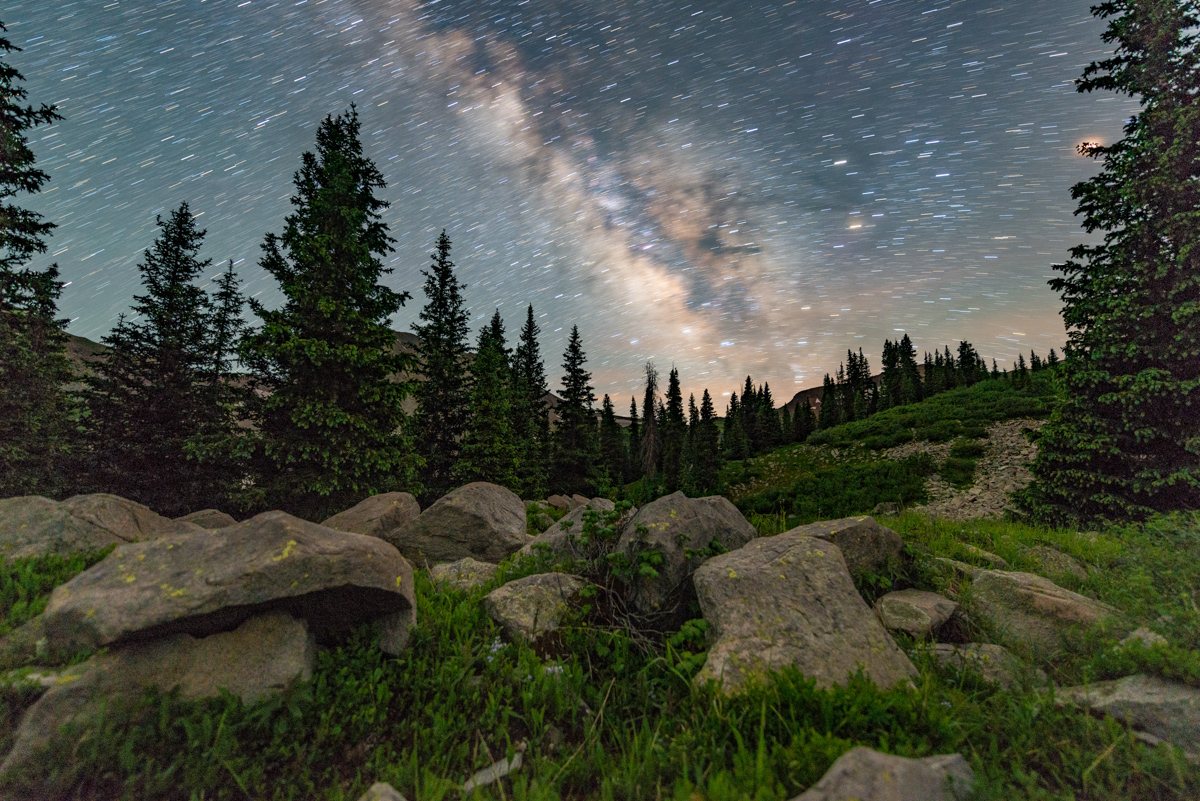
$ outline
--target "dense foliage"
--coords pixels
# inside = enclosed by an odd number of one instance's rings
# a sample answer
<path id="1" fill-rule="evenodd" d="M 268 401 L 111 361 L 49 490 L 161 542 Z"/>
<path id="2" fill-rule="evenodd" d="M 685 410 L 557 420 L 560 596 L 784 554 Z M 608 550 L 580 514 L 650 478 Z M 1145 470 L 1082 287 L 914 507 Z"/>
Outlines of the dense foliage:
<path id="1" fill-rule="evenodd" d="M 21 73 L 8 62 L 8 54 L 21 51 L 6 36 L 0 35 L 0 495 L 32 493 L 54 494 L 62 489 L 61 469 L 72 441 L 71 405 L 62 387 L 71 378 L 65 352 L 65 320 L 57 319 L 57 304 L 62 288 L 55 264 L 41 272 L 24 267 L 32 255 L 46 251 L 45 239 L 55 226 L 39 214 L 14 203 L 16 195 L 37 193 L 50 177 L 35 165 L 34 156 L 27 143 L 27 132 L 61 118 L 53 107 L 23 105 L 27 94 Z M 0 22 L 0 34 L 8 30 Z"/>
<path id="2" fill-rule="evenodd" d="M 1096 7 L 1095 14 L 1110 21 L 1102 39 L 1116 50 L 1111 57 L 1089 64 L 1076 88 L 1081 92 L 1107 90 L 1139 98 L 1141 109 L 1125 126 L 1124 138 L 1110 145 L 1084 144 L 1080 153 L 1104 161 L 1100 174 L 1071 188 L 1086 231 L 1104 233 L 1101 244 L 1075 246 L 1050 286 L 1061 293 L 1070 338 L 1063 374 L 1066 401 L 1044 431 L 1035 471 L 1038 482 L 1025 499 L 1028 510 L 1051 521 L 1141 518 L 1161 510 L 1200 508 L 1200 104 L 1196 95 L 1200 80 L 1200 11 L 1188 0 L 1112 0 Z"/>
<path id="3" fill-rule="evenodd" d="M 416 387 L 417 410 L 415 418 L 419 452 L 424 461 L 422 476 L 426 498 L 435 499 L 449 490 L 453 484 L 453 469 L 459 457 L 459 444 L 467 424 L 469 412 L 470 375 L 467 369 L 468 322 L 462 292 L 465 287 L 455 275 L 450 257 L 451 242 L 444 229 L 437 242 L 430 269 L 424 270 L 426 303 L 420 314 L 420 322 L 413 324 L 412 329 L 419 339 L 418 352 L 419 368 L 424 379 Z"/>
<path id="4" fill-rule="evenodd" d="M 229 362 L 243 303 L 231 267 L 218 285 L 222 298 L 212 297 L 196 283 L 211 267 L 211 261 L 197 257 L 206 231 L 199 229 L 187 203 L 182 203 L 165 219 L 157 218 L 160 234 L 138 265 L 145 294 L 134 296 L 131 318 L 123 316 L 103 341 L 106 348 L 87 382 L 88 433 L 87 486 L 143 503 L 171 517 L 222 503 L 239 480 L 236 462 L 212 456 L 199 461 L 194 452 L 203 439 L 220 442 L 236 436 L 235 411 L 228 394 L 233 378 Z"/>
<path id="5" fill-rule="evenodd" d="M 358 113 L 352 108 L 348 113 L 324 119 L 317 132 L 316 152 L 306 152 L 294 180 L 293 212 L 286 217 L 283 235 L 267 234 L 261 266 L 277 280 L 285 300 L 281 308 L 269 309 L 252 298 L 249 305 L 262 324 L 244 339 L 241 356 L 258 384 L 248 408 L 256 429 L 252 452 L 256 491 L 266 507 L 286 507 L 313 517 L 347 508 L 368 495 L 391 490 L 418 488 L 417 467 L 401 407 L 409 385 L 397 379 L 413 368 L 412 359 L 399 351 L 389 321 L 409 296 L 384 286 L 379 280 L 390 272 L 379 259 L 393 247 L 381 214 L 388 204 L 375 194 L 386 185 L 381 173 L 362 151 Z"/>

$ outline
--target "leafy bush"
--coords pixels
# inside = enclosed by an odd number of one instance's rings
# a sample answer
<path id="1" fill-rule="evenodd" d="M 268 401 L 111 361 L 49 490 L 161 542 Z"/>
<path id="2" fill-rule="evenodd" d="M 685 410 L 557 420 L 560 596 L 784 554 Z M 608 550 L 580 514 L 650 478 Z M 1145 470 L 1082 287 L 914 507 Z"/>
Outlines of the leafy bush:
<path id="1" fill-rule="evenodd" d="M 954 442 L 949 454 L 951 457 L 968 459 L 980 457 L 984 455 L 987 449 L 984 443 L 972 439 L 960 438 Z"/>
<path id="2" fill-rule="evenodd" d="M 818 467 L 796 479 L 788 488 L 771 488 L 740 499 L 737 505 L 746 514 L 768 515 L 782 512 L 802 523 L 849 516 L 869 512 L 880 502 L 896 502 L 905 507 L 927 499 L 924 479 L 936 470 L 934 460 L 928 454 L 920 453 L 899 461 L 852 462 Z"/>
<path id="3" fill-rule="evenodd" d="M 939 474 L 942 479 L 960 489 L 970 486 L 974 481 L 976 463 L 973 459 L 959 458 L 952 456 L 946 459 L 939 469 Z"/>

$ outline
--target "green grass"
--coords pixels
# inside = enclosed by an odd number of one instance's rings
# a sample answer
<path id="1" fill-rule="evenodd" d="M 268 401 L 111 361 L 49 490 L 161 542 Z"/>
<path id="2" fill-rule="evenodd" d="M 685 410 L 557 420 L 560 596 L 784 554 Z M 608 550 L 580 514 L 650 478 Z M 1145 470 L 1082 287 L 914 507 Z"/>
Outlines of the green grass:
<path id="1" fill-rule="evenodd" d="M 12 559 L 0 558 L 0 636 L 5 635 L 44 611 L 52 590 L 98 562 L 110 553 L 115 545 L 101 549 L 77 554 L 67 557 L 55 555 Z"/>
<path id="2" fill-rule="evenodd" d="M 1031 374 L 1025 385 L 1003 378 L 986 380 L 971 386 L 952 389 L 920 403 L 884 410 L 864 420 L 847 423 L 814 433 L 808 440 L 809 444 L 843 447 L 855 444 L 874 450 L 889 448 L 913 440 L 943 442 L 959 437 L 982 438 L 991 424 L 1008 419 L 1048 417 L 1055 402 L 1055 389 L 1051 370 Z"/>
<path id="3" fill-rule="evenodd" d="M 1048 703 L 1031 689 L 1006 692 L 916 658 L 924 669 L 915 689 L 882 690 L 860 678 L 832 690 L 819 689 L 794 671 L 786 671 L 742 696 L 727 698 L 690 685 L 705 645 L 695 626 L 647 651 L 620 631 L 596 629 L 587 618 L 576 619 L 550 651 L 504 643 L 479 603 L 483 592 L 439 592 L 418 572 L 419 625 L 408 651 L 397 659 L 384 658 L 363 632 L 341 648 L 323 652 L 314 678 L 252 708 L 229 696 L 196 703 L 155 692 L 112 711 L 90 738 L 62 740 L 7 791 L 28 797 L 356 799 L 373 781 L 387 781 L 413 800 L 459 798 L 458 786 L 468 775 L 526 743 L 525 766 L 501 786 L 483 787 L 474 797 L 485 799 L 692 799 L 790 799 L 812 784 L 842 752 L 861 744 L 912 757 L 961 751 L 978 774 L 980 799 L 1069 798 L 1185 799 L 1200 794 L 1200 770 L 1166 748 L 1148 749 L 1117 724 Z M 949 542 L 954 532 L 909 515 L 898 522 L 932 547 Z M 1098 544 L 1076 543 L 1080 554 L 1117 558 L 1118 551 L 1107 538 Z M 1159 603 L 1142 589 L 1139 596 L 1150 607 Z M 1001 548 L 982 532 L 976 540 Z"/>
<path id="4" fill-rule="evenodd" d="M 880 502 L 895 502 L 905 507 L 926 500 L 925 478 L 936 470 L 933 459 L 926 454 L 918 454 L 901 461 L 879 460 L 818 465 L 800 473 L 787 485 L 771 487 L 738 498 L 737 505 L 745 514 L 767 515 L 783 513 L 788 521 L 797 525 L 818 520 L 839 518 L 869 512 Z"/>
<path id="5" fill-rule="evenodd" d="M 1032 686 L 1003 691 L 966 672 L 940 667 L 919 643 L 898 637 L 922 672 L 914 687 L 884 691 L 858 676 L 833 689 L 820 689 L 793 670 L 782 671 L 732 699 L 690 682 L 705 660 L 705 621 L 690 619 L 678 632 L 631 634 L 617 624 L 602 595 L 590 597 L 557 636 L 537 644 L 507 643 L 483 609 L 481 597 L 504 581 L 555 567 L 553 558 L 544 554 L 503 565 L 494 581 L 470 592 L 442 591 L 417 571 L 418 627 L 400 658 L 384 657 L 363 630 L 341 647 L 321 652 L 313 678 L 251 707 L 230 696 L 196 702 L 155 691 L 128 703 L 115 701 L 86 738 L 68 731 L 37 761 L 35 770 L 0 789 L 2 797 L 184 799 L 356 799 L 374 781 L 387 781 L 413 801 L 460 799 L 462 781 L 524 743 L 524 766 L 510 777 L 475 792 L 471 798 L 534 801 L 545 799 L 783 801 L 804 792 L 845 751 L 860 744 L 909 757 L 961 751 L 978 776 L 976 799 L 1192 799 L 1200 797 L 1200 767 L 1168 746 L 1146 747 L 1120 724 L 1058 704 Z M 1005 521 L 948 522 L 909 512 L 881 521 L 903 535 L 906 555 L 879 575 L 859 578 L 857 587 L 869 603 L 890 589 L 919 588 L 951 594 L 971 609 L 971 582 L 935 562 L 938 555 L 983 565 L 967 544 L 1000 555 L 1015 570 L 1042 570 L 1027 548 L 1045 544 L 1072 556 L 1089 569 L 1087 577 L 1052 576 L 1069 589 L 1103 600 L 1168 638 L 1167 646 L 1115 648 L 1120 630 L 1101 627 L 1071 635 L 1066 653 L 1052 660 L 1013 648 L 1063 686 L 1145 672 L 1200 687 L 1200 514 L 1159 517 L 1147 524 L 1084 532 Z M 724 468 L 728 493 L 763 537 L 815 520 L 868 512 L 883 500 L 910 505 L 924 499 L 924 479 L 939 468 L 927 455 L 890 462 L 869 449 L 882 440 L 915 436 L 954 441 L 950 458 L 974 465 L 985 447 L 972 439 L 993 420 L 1045 414 L 1050 384 L 1037 377 L 1028 390 L 992 381 L 828 432 L 826 445 L 795 445 Z M 2 609 L 11 626 L 27 617 L 54 581 L 64 581 L 86 561 L 66 566 L 43 562 L 8 572 L 12 599 Z M 25 690 L 0 690 L 0 744 L 7 741 L 32 696 Z M 972 615 L 972 640 L 997 643 L 1003 636 Z M 647 500 L 656 490 L 644 480 L 626 493 L 626 500 Z M 601 566 L 609 577 L 647 564 Z M 616 535 L 610 529 L 592 544 L 600 547 Z"/>

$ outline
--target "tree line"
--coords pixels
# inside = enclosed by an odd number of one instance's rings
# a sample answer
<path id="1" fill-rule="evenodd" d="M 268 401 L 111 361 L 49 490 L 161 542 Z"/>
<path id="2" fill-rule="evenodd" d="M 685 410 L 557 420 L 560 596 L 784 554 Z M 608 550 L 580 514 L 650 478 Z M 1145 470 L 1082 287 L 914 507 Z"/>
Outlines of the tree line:
<path id="1" fill-rule="evenodd" d="M 285 302 L 273 310 L 243 296 L 232 263 L 216 274 L 199 253 L 204 236 L 185 202 L 169 214 L 138 267 L 144 289 L 104 341 L 107 348 L 80 389 L 66 357 L 66 323 L 56 311 L 63 287 L 56 264 L 38 272 L 24 265 L 45 248 L 54 224 L 15 202 L 17 194 L 38 192 L 48 179 L 27 145 L 27 131 L 60 119 L 54 107 L 27 105 L 22 76 L 6 58 L 20 49 L 0 37 L 0 495 L 111 491 L 171 514 L 231 502 L 246 510 L 279 506 L 312 516 L 344 508 L 370 494 L 405 488 L 427 503 L 458 483 L 486 478 L 533 498 L 552 492 L 616 492 L 621 485 L 701 494 L 717 490 L 722 460 L 745 458 L 827 428 L 991 377 L 1024 382 L 1030 372 L 1060 365 L 1058 355 L 1020 357 L 1011 373 L 988 367 L 968 341 L 926 354 L 920 366 L 908 335 L 884 345 L 878 382 L 861 350 L 825 378 L 819 416 L 806 399 L 793 410 L 777 409 L 769 387 L 747 380 L 719 420 L 709 390 L 684 404 L 675 368 L 660 398 L 657 370 L 649 363 L 641 403 L 631 398 L 629 427 L 618 425 L 613 400 L 604 395 L 598 415 L 579 330 L 573 327 L 563 359 L 562 390 L 551 427 L 547 379 L 532 307 L 511 352 L 498 311 L 470 349 L 468 320 L 444 231 L 425 279 L 416 354 L 399 348 L 388 321 L 412 296 L 380 284 L 393 242 L 381 217 L 383 177 L 361 148 L 357 110 L 325 119 L 294 177 L 293 207 L 280 232 L 265 235 L 260 264 L 277 283 Z M 1084 144 L 1080 153 L 1103 161 L 1100 174 L 1071 188 L 1087 231 L 1105 233 L 1102 242 L 1075 247 L 1051 284 L 1062 296 L 1069 340 L 1055 380 L 1064 399 L 1042 435 L 1033 485 L 1020 500 L 1027 513 L 1051 523 L 1145 517 L 1158 511 L 1200 508 L 1200 205 L 1200 107 L 1194 99 L 1200 80 L 1200 17 L 1186 0 L 1116 0 L 1097 6 L 1113 56 L 1087 66 L 1078 91 L 1112 90 L 1140 99 L 1141 110 L 1126 123 L 1124 138 L 1110 145 Z"/>

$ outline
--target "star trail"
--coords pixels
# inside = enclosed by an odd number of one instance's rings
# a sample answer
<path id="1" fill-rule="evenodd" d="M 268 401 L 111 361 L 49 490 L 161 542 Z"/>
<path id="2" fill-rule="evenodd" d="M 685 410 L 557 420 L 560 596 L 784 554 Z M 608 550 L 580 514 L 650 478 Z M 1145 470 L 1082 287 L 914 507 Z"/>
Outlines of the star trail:
<path id="1" fill-rule="evenodd" d="M 447 229 L 477 329 L 499 308 L 513 334 L 533 303 L 552 382 L 571 325 L 579 324 L 598 392 L 623 398 L 638 387 L 643 360 L 679 367 L 685 391 L 734 391 L 747 373 L 771 383 L 777 399 L 818 383 L 852 349 L 862 348 L 877 371 L 882 340 L 909 333 L 920 351 L 967 338 L 1003 367 L 1031 347 L 1042 354 L 1065 340 L 1049 269 L 1083 238 L 1068 188 L 1097 169 L 1075 152 L 1081 141 L 1113 141 L 1137 105 L 1132 99 L 1073 91 L 1084 65 L 1106 54 L 1087 0 L 639 1 L 194 0 L 54 3 L 16 0 L 4 17 L 32 101 L 56 104 L 65 121 L 33 131 L 30 144 L 52 181 L 26 204 L 59 225 L 37 267 L 57 261 L 67 282 L 61 305 L 72 332 L 98 340 L 138 292 L 137 260 L 156 235 L 155 218 L 187 200 L 208 233 L 201 256 L 236 263 L 247 292 L 270 306 L 281 296 L 257 263 L 264 233 L 282 230 L 295 171 L 323 116 L 358 105 L 366 150 L 388 179 L 386 218 L 396 242 L 387 283 L 416 296 L 393 322 L 405 331 L 421 307 L 421 274 L 439 231 Z"/>

